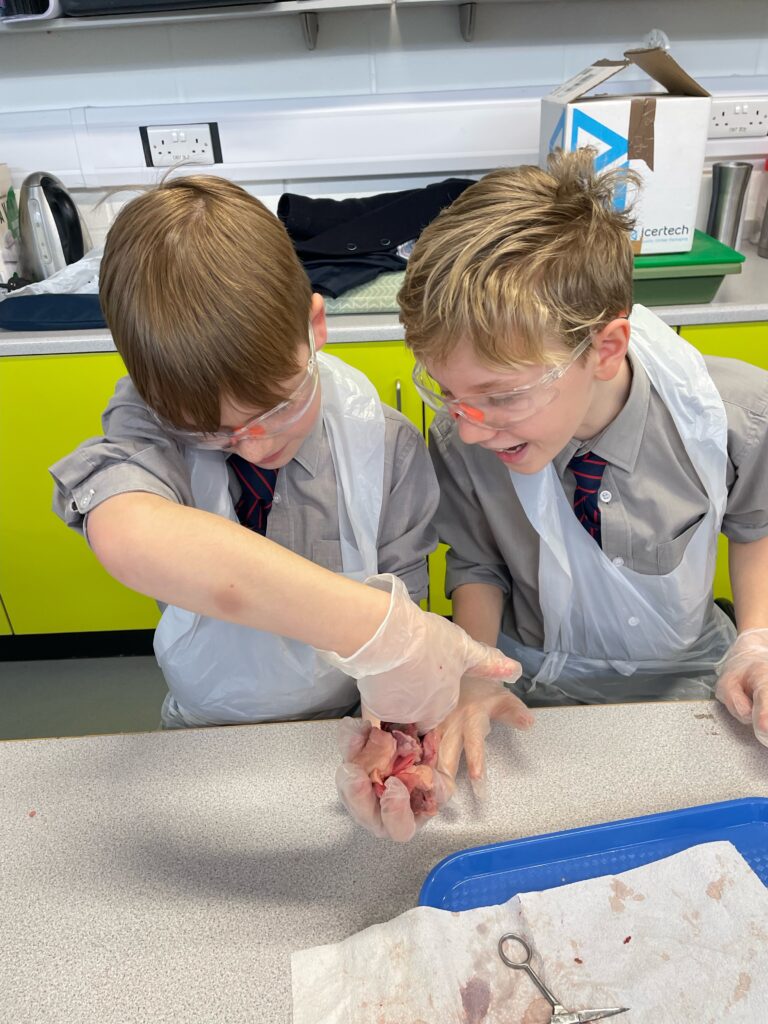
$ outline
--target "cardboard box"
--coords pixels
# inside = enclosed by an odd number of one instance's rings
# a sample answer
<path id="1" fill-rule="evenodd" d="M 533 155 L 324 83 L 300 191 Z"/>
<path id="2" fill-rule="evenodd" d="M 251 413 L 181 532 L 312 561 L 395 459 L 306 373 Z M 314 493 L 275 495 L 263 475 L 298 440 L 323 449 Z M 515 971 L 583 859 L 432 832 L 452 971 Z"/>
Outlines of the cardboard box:
<path id="1" fill-rule="evenodd" d="M 692 245 L 704 160 L 711 101 L 709 94 L 697 83 L 663 49 L 638 49 L 626 51 L 623 60 L 600 60 L 568 81 L 542 100 L 540 139 L 540 165 L 545 168 L 547 154 L 559 146 L 566 151 L 592 145 L 599 152 L 594 163 L 598 169 L 629 167 L 639 173 L 644 185 L 634 207 L 637 223 L 632 238 L 636 253 L 688 252 Z M 635 65 L 666 89 L 666 93 L 586 96 L 588 92 L 631 65 Z M 617 204 L 621 209 L 631 196 L 618 195 Z"/>

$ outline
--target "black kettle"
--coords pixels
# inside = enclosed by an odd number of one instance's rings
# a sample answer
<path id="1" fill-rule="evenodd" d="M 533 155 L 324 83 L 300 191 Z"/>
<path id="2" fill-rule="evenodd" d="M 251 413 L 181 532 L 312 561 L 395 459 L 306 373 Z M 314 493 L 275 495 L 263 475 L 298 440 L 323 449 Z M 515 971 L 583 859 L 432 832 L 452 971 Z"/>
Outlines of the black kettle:
<path id="1" fill-rule="evenodd" d="M 45 172 L 36 172 L 28 176 L 22 183 L 19 199 L 19 268 L 21 277 L 31 282 L 44 280 L 78 260 L 91 248 L 90 236 L 71 195 L 61 181 L 53 175 Z"/>

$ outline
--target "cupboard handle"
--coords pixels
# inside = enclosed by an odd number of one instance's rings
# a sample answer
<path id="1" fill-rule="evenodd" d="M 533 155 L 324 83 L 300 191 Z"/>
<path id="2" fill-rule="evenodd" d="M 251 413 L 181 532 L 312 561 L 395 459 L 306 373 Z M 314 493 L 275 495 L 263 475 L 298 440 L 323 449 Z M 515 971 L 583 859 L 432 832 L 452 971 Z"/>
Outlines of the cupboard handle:
<path id="1" fill-rule="evenodd" d="M 398 412 L 402 412 L 402 392 L 401 383 L 398 378 L 395 383 L 396 399 L 396 408 Z"/>

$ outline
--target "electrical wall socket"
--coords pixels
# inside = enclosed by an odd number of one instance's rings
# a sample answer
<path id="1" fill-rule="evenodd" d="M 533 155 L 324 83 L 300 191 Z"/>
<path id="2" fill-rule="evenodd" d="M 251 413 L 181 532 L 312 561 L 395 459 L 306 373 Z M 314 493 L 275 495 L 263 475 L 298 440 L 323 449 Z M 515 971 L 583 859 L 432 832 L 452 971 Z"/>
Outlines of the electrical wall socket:
<path id="1" fill-rule="evenodd" d="M 761 97 L 727 97 L 729 98 L 713 97 L 712 102 L 710 124 L 708 132 L 708 138 L 738 138 L 761 137 L 768 135 L 768 96 Z"/>
<path id="2" fill-rule="evenodd" d="M 162 167 L 170 167 L 182 163 L 209 165 L 222 162 L 218 128 L 217 123 L 205 123 L 201 124 L 189 124 L 139 127 L 147 166 Z"/>

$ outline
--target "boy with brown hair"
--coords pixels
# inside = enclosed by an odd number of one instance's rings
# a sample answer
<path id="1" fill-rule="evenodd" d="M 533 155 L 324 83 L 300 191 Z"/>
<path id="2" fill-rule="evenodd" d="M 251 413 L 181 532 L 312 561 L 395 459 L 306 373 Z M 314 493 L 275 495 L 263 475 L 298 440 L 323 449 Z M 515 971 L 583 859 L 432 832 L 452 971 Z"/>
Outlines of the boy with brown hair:
<path id="1" fill-rule="evenodd" d="M 56 484 L 55 509 L 68 525 L 85 534 L 97 557 L 115 579 L 166 604 L 155 638 L 155 651 L 170 689 L 161 714 L 167 727 L 339 716 L 358 703 L 358 688 L 372 715 L 429 729 L 455 708 L 460 677 L 469 668 L 496 679 L 514 677 L 517 665 L 414 603 L 426 592 L 425 557 L 436 539 L 430 523 L 438 493 L 420 434 L 402 415 L 382 405 L 368 379 L 339 360 L 320 352 L 327 335 L 322 297 L 314 295 L 283 226 L 258 200 L 227 180 L 195 175 L 169 181 L 123 207 L 108 235 L 100 276 L 100 299 L 118 351 L 128 370 L 103 416 L 104 436 L 89 440 L 51 469 Z"/>
<path id="2" fill-rule="evenodd" d="M 411 257 L 400 299 L 407 341 L 420 363 L 413 375 L 425 400 L 437 411 L 429 446 L 442 492 L 436 526 L 449 547 L 446 589 L 453 599 L 454 621 L 484 643 L 495 643 L 523 664 L 523 678 L 514 689 L 533 705 L 716 696 L 766 744 L 768 739 L 768 373 L 735 360 L 703 357 L 647 309 L 632 304 L 631 215 L 614 208 L 614 196 L 632 174 L 594 172 L 591 149 L 553 157 L 547 170 L 527 166 L 493 172 L 469 189 L 424 231 Z M 711 597 L 717 538 L 721 530 L 730 540 L 730 568 L 739 634 Z"/>

